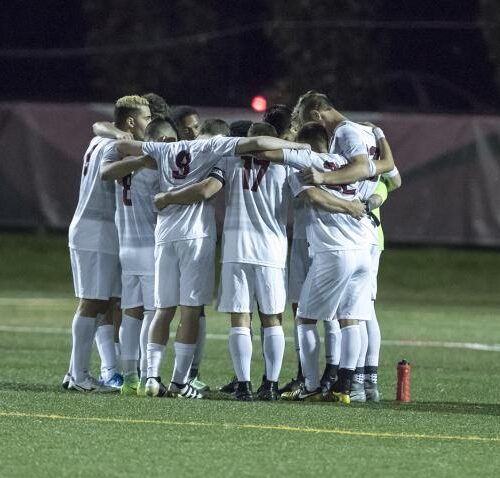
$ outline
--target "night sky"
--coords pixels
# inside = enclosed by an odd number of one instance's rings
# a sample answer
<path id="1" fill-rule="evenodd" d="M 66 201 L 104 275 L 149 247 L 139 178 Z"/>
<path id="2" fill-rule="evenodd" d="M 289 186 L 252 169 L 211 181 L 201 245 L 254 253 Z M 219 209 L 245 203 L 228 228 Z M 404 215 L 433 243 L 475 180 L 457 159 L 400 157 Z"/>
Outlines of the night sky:
<path id="1" fill-rule="evenodd" d="M 467 100 L 463 101 L 453 94 L 449 100 L 443 100 L 443 92 L 439 85 L 429 94 L 446 103 L 439 108 L 456 111 L 500 112 L 499 88 L 495 83 L 492 65 L 488 61 L 487 49 L 480 30 L 476 29 L 423 30 L 411 29 L 406 30 L 384 30 L 381 34 L 389 46 L 388 58 L 391 70 L 395 73 L 408 70 L 443 78 L 471 97 L 474 107 Z M 87 26 L 79 1 L 46 1 L 20 0 L 2 5 L 0 32 L 0 52 L 18 48 L 39 49 L 85 47 Z M 86 58 L 74 58 L 61 60 L 32 58 L 26 59 L 9 59 L 0 53 L 0 67 L 2 82 L 0 100 L 73 101 L 89 101 L 97 99 L 90 86 L 90 76 Z M 418 2 L 403 0 L 398 2 L 386 1 L 386 7 L 379 15 L 378 21 L 411 21 L 434 20 L 468 22 L 476 21 L 478 14 L 478 0 L 464 0 L 448 1 L 422 0 Z M 412 102 L 408 92 L 401 85 L 401 92 L 396 80 L 393 101 Z M 245 106 L 246 97 L 238 101 L 231 100 L 234 106 Z M 173 104 L 184 103 L 183 98 L 167 98 Z M 248 23 L 252 23 L 255 19 L 248 17 Z M 392 108 L 388 102 L 387 111 Z"/>

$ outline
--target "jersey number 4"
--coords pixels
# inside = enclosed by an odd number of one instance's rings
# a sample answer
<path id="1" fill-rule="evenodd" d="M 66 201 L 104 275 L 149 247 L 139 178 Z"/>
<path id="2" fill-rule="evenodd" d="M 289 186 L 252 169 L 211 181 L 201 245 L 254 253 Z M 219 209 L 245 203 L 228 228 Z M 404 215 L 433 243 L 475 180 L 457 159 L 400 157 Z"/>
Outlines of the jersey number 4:
<path id="1" fill-rule="evenodd" d="M 243 178 L 243 190 L 250 190 L 253 192 L 257 191 L 261 182 L 269 167 L 270 162 L 263 160 L 258 160 L 250 156 L 242 156 L 242 160 L 244 161 Z M 250 173 L 252 169 L 254 163 L 259 166 L 260 166 L 257 175 L 251 189 L 249 183 L 250 177 Z"/>

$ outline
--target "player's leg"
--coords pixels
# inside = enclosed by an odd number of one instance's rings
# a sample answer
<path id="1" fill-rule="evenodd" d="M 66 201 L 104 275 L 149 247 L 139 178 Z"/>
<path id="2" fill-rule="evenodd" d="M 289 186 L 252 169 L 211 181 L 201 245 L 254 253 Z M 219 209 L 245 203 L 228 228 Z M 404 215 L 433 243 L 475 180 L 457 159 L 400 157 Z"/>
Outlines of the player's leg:
<path id="1" fill-rule="evenodd" d="M 343 293 L 336 313 L 339 320 L 342 335 L 341 354 L 337 380 L 332 387 L 332 398 L 344 403 L 350 403 L 350 395 L 351 385 L 361 348 L 361 339 L 359 327 L 359 320 L 369 320 L 370 282 L 369 250 L 357 250 L 343 251 L 342 258 L 346 266 L 345 270 L 348 281 L 348 285 Z"/>
<path id="2" fill-rule="evenodd" d="M 212 303 L 214 278 L 215 242 L 212 238 L 202 238 L 198 239 L 177 242 L 176 247 L 179 259 L 180 275 L 180 292 L 181 320 L 178 328 L 174 346 L 175 350 L 175 363 L 169 391 L 173 395 L 185 398 L 203 398 L 203 394 L 189 384 L 189 374 L 195 353 L 199 332 L 199 320 L 203 305 Z"/>
<path id="3" fill-rule="evenodd" d="M 202 308 L 199 320 L 199 328 L 198 335 L 194 357 L 190 372 L 189 379 L 189 383 L 195 388 L 201 391 L 208 391 L 209 387 L 207 384 L 200 380 L 200 376 L 199 372 L 200 366 L 204 351 L 206 338 L 206 321 L 205 308 L 203 305 Z"/>
<path id="4" fill-rule="evenodd" d="M 148 367 L 147 356 L 147 349 L 149 330 L 155 314 L 154 297 L 154 275 L 145 275 L 140 277 L 144 309 L 139 341 L 140 349 L 140 380 L 137 389 L 137 394 L 142 396 L 145 395 L 145 387 L 147 379 L 147 371 Z"/>
<path id="5" fill-rule="evenodd" d="M 148 341 L 146 349 L 147 363 L 147 379 L 145 387 L 145 395 L 162 397 L 166 394 L 167 388 L 161 381 L 160 373 L 162 360 L 168 340 L 170 331 L 170 324 L 173 319 L 179 299 L 180 289 L 180 279 L 179 262 L 174 243 L 158 244 L 155 248 L 155 266 L 154 297 L 156 310 L 149 329 Z"/>
<path id="6" fill-rule="evenodd" d="M 234 370 L 237 380 L 235 396 L 238 400 L 248 401 L 253 399 L 251 383 L 251 361 L 253 350 L 251 331 L 251 313 L 255 292 L 255 273 L 254 268 L 251 264 L 231 263 L 222 263 L 221 276 L 217 311 L 230 313 L 229 349 Z"/>
<path id="7" fill-rule="evenodd" d="M 360 343 L 360 350 L 359 355 L 351 385 L 350 397 L 353 402 L 366 402 L 366 396 L 364 387 L 365 375 L 365 361 L 368 344 L 368 338 L 366 325 L 367 321 L 359 321 Z"/>
<path id="8" fill-rule="evenodd" d="M 265 363 L 266 377 L 258 397 L 264 400 L 274 400 L 278 398 L 278 383 L 284 356 L 285 342 L 282 324 L 282 316 L 286 303 L 286 269 L 262 266 L 255 266 L 255 293 L 259 307 L 259 312 L 263 333 L 263 351 Z"/>
<path id="9" fill-rule="evenodd" d="M 341 341 L 341 334 L 339 320 L 334 319 L 329 321 L 324 321 L 325 358 L 326 362 L 324 371 L 320 381 L 323 392 L 329 391 L 336 379 L 340 361 Z"/>

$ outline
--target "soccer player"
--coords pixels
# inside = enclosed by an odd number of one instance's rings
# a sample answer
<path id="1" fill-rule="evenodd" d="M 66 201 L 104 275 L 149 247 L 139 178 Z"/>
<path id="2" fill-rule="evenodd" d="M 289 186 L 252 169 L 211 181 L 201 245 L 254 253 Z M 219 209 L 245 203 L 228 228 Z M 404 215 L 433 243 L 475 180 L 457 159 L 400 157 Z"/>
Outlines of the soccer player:
<path id="1" fill-rule="evenodd" d="M 111 297 L 119 297 L 121 292 L 118 236 L 114 221 L 115 211 L 114 184 L 102 182 L 100 178 L 100 166 L 107 148 L 114 140 L 95 136 L 91 142 L 84 157 L 78 205 L 69 229 L 69 245 L 75 290 L 75 294 L 80 300 L 72 325 L 73 343 L 71 362 L 71 380 L 69 386 L 78 391 L 93 391 L 106 392 L 118 389 L 101 384 L 89 374 L 90 357 L 96 328 L 109 309 Z M 147 100 L 137 96 L 128 96 L 119 99 L 115 105 L 115 124 L 130 134 L 145 128 L 150 119 L 150 113 Z M 108 359 L 112 366 L 108 370 L 112 377 L 102 377 L 105 382 L 112 382 L 116 369 L 113 340 L 113 331 L 106 343 Z"/>
<path id="2" fill-rule="evenodd" d="M 120 329 L 120 342 L 124 381 L 121 391 L 124 395 L 144 394 L 147 371 L 147 339 L 150 325 L 154 315 L 154 231 L 156 223 L 156 213 L 153 203 L 153 198 L 159 191 L 159 178 L 158 171 L 144 168 L 140 159 L 132 158 L 121 160 L 113 147 L 108 147 L 101 165 L 101 179 L 106 180 L 117 180 L 116 187 L 117 213 L 115 217 L 120 243 L 120 260 L 122 272 L 122 302 L 123 316 Z M 148 125 L 145 132 L 145 141 L 166 141 L 178 139 L 173 120 L 157 118 Z M 140 366 L 141 380 L 140 384 L 137 372 L 139 353 L 141 351 L 141 362 Z"/>
<path id="3" fill-rule="evenodd" d="M 222 121 L 213 120 L 200 140 L 172 143 L 145 143 L 121 141 L 117 145 L 117 150 L 122 156 L 147 154 L 154 158 L 149 161 L 157 164 L 160 174 L 160 188 L 162 192 L 172 193 L 179 204 L 171 204 L 160 211 L 156 230 L 155 291 L 156 313 L 151 327 L 148 348 L 148 379 L 146 385 L 147 395 L 162 396 L 168 393 L 159 376 L 160 363 L 167 340 L 171 318 L 168 311 L 180 304 L 181 318 L 174 346 L 176 356 L 174 370 L 169 390 L 170 394 L 188 398 L 202 398 L 203 394 L 187 383 L 198 334 L 198 320 L 202 305 L 212 302 L 215 243 L 215 219 L 213 202 L 207 200 L 222 187 L 224 179 L 219 168 L 214 168 L 221 158 L 282 147 L 305 147 L 273 138 L 229 138 L 213 135 Z M 170 202 L 168 195 L 161 195 L 155 202 L 159 209 Z M 181 187 L 192 185 L 196 188 L 185 192 L 187 197 L 183 197 L 183 191 L 175 191 Z"/>
<path id="4" fill-rule="evenodd" d="M 180 106 L 173 109 L 172 116 L 176 124 L 180 134 L 180 138 L 186 140 L 193 140 L 197 138 L 200 133 L 200 118 L 197 110 L 190 106 Z"/>

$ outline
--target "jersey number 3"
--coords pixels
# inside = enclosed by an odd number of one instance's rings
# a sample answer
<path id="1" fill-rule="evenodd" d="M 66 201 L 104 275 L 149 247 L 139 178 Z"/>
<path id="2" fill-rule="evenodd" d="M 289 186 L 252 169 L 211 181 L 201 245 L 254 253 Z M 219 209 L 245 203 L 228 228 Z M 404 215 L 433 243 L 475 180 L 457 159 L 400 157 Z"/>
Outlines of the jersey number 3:
<path id="1" fill-rule="evenodd" d="M 263 160 L 258 160 L 250 156 L 242 156 L 242 160 L 244 161 L 243 178 L 243 190 L 250 190 L 253 192 L 257 191 L 261 182 L 269 167 L 270 162 Z M 254 163 L 260 166 L 257 175 L 251 189 L 249 183 L 250 177 L 250 173 L 252 169 L 253 163 Z"/>

